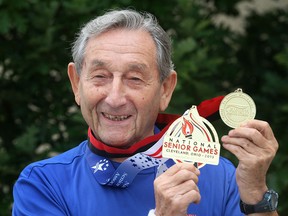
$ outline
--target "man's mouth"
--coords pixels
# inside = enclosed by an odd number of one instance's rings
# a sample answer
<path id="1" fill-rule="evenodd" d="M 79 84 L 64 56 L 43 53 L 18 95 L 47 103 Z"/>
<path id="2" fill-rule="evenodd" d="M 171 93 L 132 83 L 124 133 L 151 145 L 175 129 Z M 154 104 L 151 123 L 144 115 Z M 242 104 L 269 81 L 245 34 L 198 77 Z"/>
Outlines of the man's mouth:
<path id="1" fill-rule="evenodd" d="M 102 113 L 103 116 L 108 119 L 114 121 L 122 121 L 127 119 L 131 116 L 129 115 L 113 115 L 105 113 Z"/>

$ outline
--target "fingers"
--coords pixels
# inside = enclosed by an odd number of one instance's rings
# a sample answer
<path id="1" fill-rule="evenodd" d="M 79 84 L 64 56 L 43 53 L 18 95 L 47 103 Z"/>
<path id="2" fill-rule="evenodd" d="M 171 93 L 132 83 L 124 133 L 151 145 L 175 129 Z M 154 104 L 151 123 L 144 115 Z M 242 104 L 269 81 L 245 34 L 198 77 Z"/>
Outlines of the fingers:
<path id="1" fill-rule="evenodd" d="M 159 215 L 186 215 L 187 209 L 190 203 L 199 203 L 201 198 L 199 189 L 197 185 L 200 172 L 193 164 L 189 163 L 177 163 L 171 167 L 164 173 L 154 180 L 154 184 L 156 204 L 156 210 Z"/>
<path id="2" fill-rule="evenodd" d="M 173 176 L 180 171 L 185 170 L 195 173 L 198 177 L 200 174 L 200 170 L 195 167 L 192 163 L 177 163 L 174 165 L 165 172 L 165 174 L 169 176 Z"/>
<path id="3" fill-rule="evenodd" d="M 200 172 L 193 164 L 189 163 L 177 163 L 174 165 L 156 179 L 155 182 L 158 187 L 162 187 L 158 189 L 161 190 L 165 190 L 171 188 L 172 188 L 173 192 L 177 188 L 179 194 L 183 194 L 187 192 L 192 188 L 196 188 L 197 191 L 199 189 L 198 188 L 196 184 L 198 183 L 198 177 L 200 173 Z"/>
<path id="4" fill-rule="evenodd" d="M 259 131 L 266 139 L 271 140 L 269 139 L 274 139 L 274 134 L 268 122 L 259 120 L 250 120 L 252 121 L 248 121 L 241 125 L 241 127 L 253 128 Z"/>
<path id="5" fill-rule="evenodd" d="M 227 136 L 223 136 L 222 139 L 221 139 L 225 148 L 225 144 L 232 144 L 241 147 L 249 153 L 255 153 L 257 154 L 256 150 L 260 150 L 256 148 L 266 149 L 272 151 L 273 151 L 277 150 L 278 146 L 278 144 L 275 138 L 272 130 L 268 123 L 263 121 L 256 120 L 252 120 L 244 124 L 237 128 L 230 131 Z"/>
<path id="6" fill-rule="evenodd" d="M 229 145 L 227 144 L 232 144 L 236 147 L 242 148 L 238 150 L 240 151 L 243 150 L 248 153 L 251 154 L 257 153 L 258 148 L 265 149 L 268 141 L 260 134 L 260 132 L 254 129 L 246 128 L 238 128 L 230 131 L 227 136 L 222 136 L 223 147 L 227 147 Z"/>

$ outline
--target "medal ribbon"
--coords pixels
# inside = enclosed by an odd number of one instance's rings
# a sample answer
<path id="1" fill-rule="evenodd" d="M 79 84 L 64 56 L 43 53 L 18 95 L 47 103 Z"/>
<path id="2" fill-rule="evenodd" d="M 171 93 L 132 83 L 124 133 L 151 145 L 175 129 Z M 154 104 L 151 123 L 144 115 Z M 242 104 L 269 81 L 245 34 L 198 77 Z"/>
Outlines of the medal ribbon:
<path id="1" fill-rule="evenodd" d="M 153 167 L 158 166 L 157 176 L 164 172 L 168 168 L 164 164 L 168 159 L 162 157 L 162 151 L 163 135 L 153 146 L 144 152 L 138 153 L 128 158 L 120 164 L 116 171 L 111 161 L 102 156 L 96 155 L 88 148 L 86 150 L 86 158 L 90 167 L 93 171 L 94 176 L 98 182 L 102 185 L 124 188 L 128 187 L 132 182 L 138 173 L 145 169 Z"/>

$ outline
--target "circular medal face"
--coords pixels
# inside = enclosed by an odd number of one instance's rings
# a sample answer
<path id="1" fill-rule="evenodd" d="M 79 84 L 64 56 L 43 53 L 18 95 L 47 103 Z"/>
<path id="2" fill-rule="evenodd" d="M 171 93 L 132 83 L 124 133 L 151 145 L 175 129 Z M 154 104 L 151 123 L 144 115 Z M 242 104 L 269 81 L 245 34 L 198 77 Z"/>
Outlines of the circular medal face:
<path id="1" fill-rule="evenodd" d="M 236 128 L 237 127 L 242 123 L 248 120 L 254 119 L 256 114 L 256 106 L 252 98 L 248 95 L 242 92 L 242 89 L 237 89 L 236 91 L 225 96 L 221 102 L 219 109 L 219 111 L 221 118 L 225 124 L 232 128 Z"/>

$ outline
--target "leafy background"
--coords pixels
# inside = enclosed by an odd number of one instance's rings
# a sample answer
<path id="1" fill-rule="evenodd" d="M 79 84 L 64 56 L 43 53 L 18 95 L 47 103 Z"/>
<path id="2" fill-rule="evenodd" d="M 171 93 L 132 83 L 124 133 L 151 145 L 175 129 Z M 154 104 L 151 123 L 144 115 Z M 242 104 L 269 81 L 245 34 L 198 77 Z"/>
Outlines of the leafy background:
<path id="1" fill-rule="evenodd" d="M 283 216 L 288 210 L 287 196 L 288 190 L 288 174 L 287 170 L 288 156 L 288 114 L 288 33 L 288 1 L 264 0 L 259 1 L 229 0 L 171 0 L 167 1 L 155 0 L 136 1 L 130 0 L 61 0 L 0 0 L 0 196 L 0 215 L 10 215 L 13 201 L 12 194 L 12 187 L 20 172 L 30 162 L 53 156 L 75 146 L 86 137 L 87 128 L 75 103 L 66 72 L 66 67 L 71 58 L 70 49 L 76 33 L 85 22 L 109 9 L 116 8 L 132 8 L 153 13 L 172 37 L 174 49 L 173 58 L 179 78 L 179 82 L 170 106 L 166 112 L 181 113 L 193 104 L 199 104 L 202 100 L 229 93 L 240 87 L 254 98 L 257 106 L 257 118 L 266 120 L 270 123 L 279 142 L 280 148 L 267 176 L 269 186 L 278 191 L 280 196 L 279 211 Z M 215 124 L 220 136 L 230 130 L 221 122 L 216 120 Z M 237 166 L 237 160 L 223 149 L 222 154 L 231 159 Z"/>

